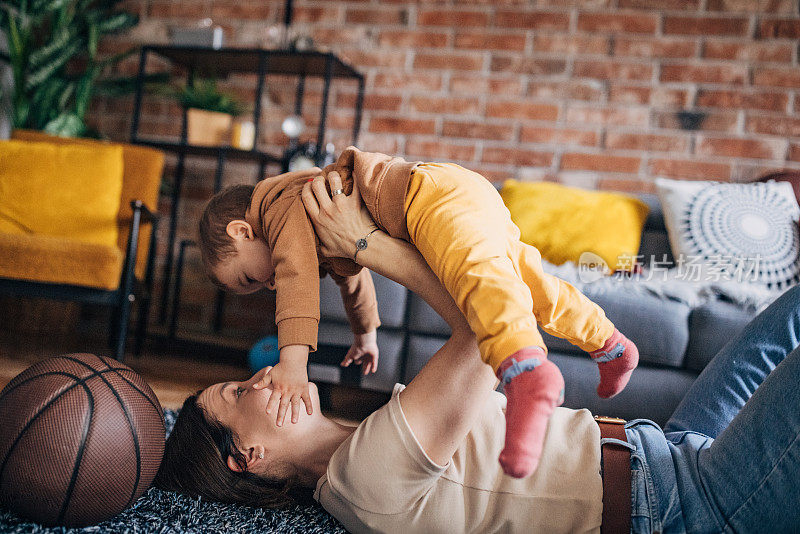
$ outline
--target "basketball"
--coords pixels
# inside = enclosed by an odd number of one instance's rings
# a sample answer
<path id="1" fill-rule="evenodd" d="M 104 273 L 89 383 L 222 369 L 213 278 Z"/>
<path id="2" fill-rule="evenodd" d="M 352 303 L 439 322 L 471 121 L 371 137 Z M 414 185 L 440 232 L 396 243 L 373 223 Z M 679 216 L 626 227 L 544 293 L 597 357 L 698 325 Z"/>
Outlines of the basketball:
<path id="1" fill-rule="evenodd" d="M 153 391 L 135 371 L 113 359 L 89 354 L 68 354 L 38 362 L 12 379 L 0 393 L 0 505 L 21 516 L 45 525 L 80 526 L 92 525 L 112 517 L 134 503 L 150 485 L 157 472 L 163 455 L 165 436 L 163 411 Z"/>

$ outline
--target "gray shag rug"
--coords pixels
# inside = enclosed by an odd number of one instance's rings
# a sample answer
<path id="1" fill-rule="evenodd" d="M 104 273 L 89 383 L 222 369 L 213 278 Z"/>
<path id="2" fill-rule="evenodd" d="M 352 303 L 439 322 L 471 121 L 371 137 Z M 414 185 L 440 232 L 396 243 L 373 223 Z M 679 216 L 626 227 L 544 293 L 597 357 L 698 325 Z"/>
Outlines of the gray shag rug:
<path id="1" fill-rule="evenodd" d="M 347 533 L 341 524 L 317 503 L 309 505 L 299 505 L 283 510 L 272 510 L 212 502 L 151 488 L 128 509 L 116 516 L 95 526 L 80 528 L 46 527 L 20 518 L 7 510 L 0 508 L 0 533 L 70 534 L 89 533 L 200 533 L 260 532 L 265 533 Z M 176 416 L 173 410 L 165 410 L 166 433 L 170 432 Z"/>

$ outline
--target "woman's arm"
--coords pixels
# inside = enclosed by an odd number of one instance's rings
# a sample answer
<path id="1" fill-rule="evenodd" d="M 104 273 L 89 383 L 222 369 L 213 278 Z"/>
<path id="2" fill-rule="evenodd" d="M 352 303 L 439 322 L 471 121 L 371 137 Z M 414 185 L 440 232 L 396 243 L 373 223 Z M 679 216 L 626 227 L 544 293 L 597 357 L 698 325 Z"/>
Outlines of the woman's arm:
<path id="1" fill-rule="evenodd" d="M 445 320 L 454 332 L 463 330 L 470 331 L 468 324 L 453 300 L 443 287 L 417 249 L 408 242 L 393 238 L 379 229 L 369 236 L 367 249 L 358 252 L 357 259 L 359 264 L 404 286 L 418 294 Z M 377 228 L 368 211 L 363 206 L 355 183 L 351 196 L 340 194 L 331 199 L 325 188 L 323 178 L 319 176 L 314 182 L 305 186 L 301 196 L 320 240 L 322 253 L 328 256 L 353 258 L 356 251 L 355 242 Z M 337 181 L 334 190 L 341 188 L 338 173 L 331 172 L 328 179 Z"/>
<path id="2" fill-rule="evenodd" d="M 378 231 L 370 236 L 367 248 L 358 253 L 357 259 L 360 264 L 403 285 L 425 299 L 451 326 L 453 333 L 445 345 L 435 354 L 401 394 L 401 402 L 409 425 L 425 451 L 435 463 L 446 464 L 472 427 L 480 407 L 488 401 L 497 381 L 490 368 L 480 360 L 476 341 L 462 314 L 423 258 L 413 245 Z M 320 176 L 303 189 L 303 201 L 323 245 L 323 253 L 351 257 L 355 250 L 355 242 L 376 227 L 363 206 L 354 186 L 354 195 L 347 196 L 340 194 L 331 199 L 325 188 L 323 180 Z M 341 187 L 338 175 L 330 172 L 331 191 Z"/>

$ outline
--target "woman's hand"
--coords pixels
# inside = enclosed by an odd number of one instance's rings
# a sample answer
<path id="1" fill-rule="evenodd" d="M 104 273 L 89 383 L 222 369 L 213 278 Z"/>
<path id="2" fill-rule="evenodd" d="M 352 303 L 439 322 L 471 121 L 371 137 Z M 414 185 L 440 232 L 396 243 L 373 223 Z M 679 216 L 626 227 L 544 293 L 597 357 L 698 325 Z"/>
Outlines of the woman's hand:
<path id="1" fill-rule="evenodd" d="M 305 184 L 301 196 L 307 212 L 321 241 L 321 251 L 324 255 L 329 256 L 353 258 L 356 251 L 355 242 L 364 237 L 377 227 L 366 208 L 364 207 L 355 180 L 351 195 L 337 194 L 331 198 L 325 187 L 325 180 L 328 180 L 331 192 L 342 188 L 341 176 L 335 170 L 328 174 L 327 178 L 320 176 Z"/>

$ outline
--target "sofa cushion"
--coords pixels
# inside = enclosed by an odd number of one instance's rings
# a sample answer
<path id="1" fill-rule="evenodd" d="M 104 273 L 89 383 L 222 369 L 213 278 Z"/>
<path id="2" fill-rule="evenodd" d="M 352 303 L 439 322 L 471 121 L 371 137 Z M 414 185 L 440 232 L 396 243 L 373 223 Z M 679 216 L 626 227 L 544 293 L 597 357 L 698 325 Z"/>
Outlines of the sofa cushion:
<path id="1" fill-rule="evenodd" d="M 404 384 L 408 384 L 419 372 L 427 362 L 444 344 L 446 339 L 442 337 L 419 335 L 412 334 L 409 338 L 408 344 L 406 365 L 404 375 L 402 378 Z"/>
<path id="2" fill-rule="evenodd" d="M 697 376 L 695 373 L 677 369 L 661 369 L 642 366 L 634 372 L 628 385 L 623 392 L 611 399 L 602 399 L 595 394 L 599 376 L 596 365 L 588 358 L 574 354 L 565 354 L 550 350 L 549 357 L 560 369 L 565 378 L 565 407 L 574 408 L 588 408 L 595 414 L 622 417 L 627 419 L 642 418 L 652 419 L 663 426 Z M 425 364 L 444 343 L 444 339 L 440 337 L 420 335 L 412 335 L 409 339 L 406 365 L 403 382 L 407 384 L 416 376 Z"/>
<path id="3" fill-rule="evenodd" d="M 636 255 L 639 249 L 641 236 L 648 210 L 647 205 L 637 198 L 618 193 L 590 191 L 550 182 L 523 183 L 508 179 L 504 184 L 500 194 L 509 210 L 513 221 L 520 229 L 522 241 L 536 247 L 547 261 L 559 265 L 569 261 L 577 263 L 585 252 L 591 252 L 601 257 L 612 270 L 632 268 L 629 258 Z"/>
<path id="4" fill-rule="evenodd" d="M 119 286 L 124 254 L 115 246 L 107 246 L 71 240 L 65 238 L 34 234 L 14 234 L 0 233 L 0 277 L 48 283 L 65 284 L 112 290 Z"/>
<path id="5" fill-rule="evenodd" d="M 404 287 L 384 277 L 373 272 L 371 274 L 375 288 L 378 305 L 378 311 L 381 322 L 381 328 L 390 327 L 399 327 L 403 324 L 405 311 L 406 300 L 408 292 Z M 321 280 L 320 293 L 320 315 L 321 321 L 347 322 L 347 318 L 338 286 L 328 275 Z"/>
<path id="6" fill-rule="evenodd" d="M 413 293 L 410 293 L 409 310 L 409 329 L 415 333 L 429 334 L 443 336 L 450 336 L 450 327 L 442 317 L 437 313 L 420 297 Z"/>
<path id="7" fill-rule="evenodd" d="M 621 289 L 590 292 L 586 295 L 603 308 L 606 315 L 623 333 L 637 344 L 642 361 L 654 364 L 675 367 L 682 367 L 689 336 L 688 320 L 691 309 L 685 304 L 648 295 L 630 294 Z M 424 300 L 412 294 L 409 306 L 409 328 L 414 333 L 437 336 L 448 336 L 450 332 L 449 326 Z M 542 332 L 545 343 L 549 350 L 561 352 L 586 354 L 566 340 Z"/>
<path id="8" fill-rule="evenodd" d="M 689 336 L 689 327 L 688 320 L 691 308 L 685 304 L 644 294 L 632 294 L 616 288 L 603 291 L 592 290 L 587 288 L 586 295 L 602 308 L 607 316 L 621 332 L 634 342 L 638 347 L 641 361 L 653 364 L 674 367 L 682 367 Z M 550 351 L 581 353 L 580 349 L 572 345 L 568 341 L 546 334 L 542 334 Z"/>
<path id="9" fill-rule="evenodd" d="M 689 317 L 689 324 L 691 335 L 686 354 L 686 367 L 699 373 L 726 343 L 733 339 L 756 314 L 755 311 L 745 309 L 727 301 L 717 299 L 709 301 L 703 305 L 694 309 Z"/>
<path id="10" fill-rule="evenodd" d="M 116 246 L 118 237 L 117 219 L 120 203 L 123 164 L 121 147 L 110 145 L 92 146 L 9 140 L 0 142 L 0 231 L 18 234 L 30 233 L 57 236 L 100 245 Z"/>
<path id="11" fill-rule="evenodd" d="M 120 250 L 125 250 L 128 239 L 132 214 L 130 202 L 134 200 L 141 200 L 153 213 L 157 212 L 159 193 L 165 157 L 163 152 L 149 147 L 122 143 L 109 144 L 108 142 L 82 138 L 67 138 L 54 136 L 38 131 L 22 129 L 14 129 L 11 138 L 22 141 L 45 142 L 60 144 L 77 144 L 89 146 L 121 146 L 123 163 L 122 182 L 119 211 L 117 215 L 117 222 L 119 235 L 117 243 Z M 139 248 L 135 272 L 138 279 L 144 279 L 152 225 L 144 224 L 140 227 L 139 240 Z"/>
<path id="12" fill-rule="evenodd" d="M 657 261 L 662 266 L 674 266 L 674 261 L 663 216 L 663 212 L 658 196 L 653 194 L 644 194 L 639 198 L 648 205 L 649 211 L 642 234 L 641 242 L 639 252 L 639 262 L 645 265 L 650 265 L 653 261 Z"/>
<path id="13" fill-rule="evenodd" d="M 588 408 L 593 414 L 619 417 L 629 420 L 640 418 L 650 419 L 663 426 L 695 380 L 697 375 L 693 372 L 678 369 L 658 368 L 640 366 L 634 371 L 628 384 L 622 392 L 610 399 L 601 399 L 595 392 L 600 377 L 596 366 L 591 360 L 576 355 L 551 352 L 548 357 L 560 368 L 565 380 L 565 407 L 577 409 Z"/>
<path id="14" fill-rule="evenodd" d="M 348 324 L 344 323 L 321 322 L 319 328 L 318 353 L 312 353 L 309 358 L 309 380 L 340 383 L 342 370 L 339 364 L 352 343 L 353 337 Z M 373 390 L 390 392 L 394 384 L 400 380 L 400 370 L 404 336 L 402 332 L 383 330 L 378 328 L 377 341 L 379 351 L 378 368 L 376 372 L 366 376 L 361 376 L 359 385 L 364 388 Z M 354 366 L 360 372 L 361 366 Z M 329 350 L 338 348 L 341 350 Z"/>
<path id="15" fill-rule="evenodd" d="M 752 283 L 774 289 L 784 289 L 800 282 L 800 248 L 797 223 L 800 216 L 800 210 L 791 184 L 783 182 L 737 184 L 703 181 L 670 180 L 659 178 L 655 183 L 661 199 L 673 252 L 687 262 L 708 269 L 706 275 L 709 280 L 731 280 L 741 283 Z"/>

